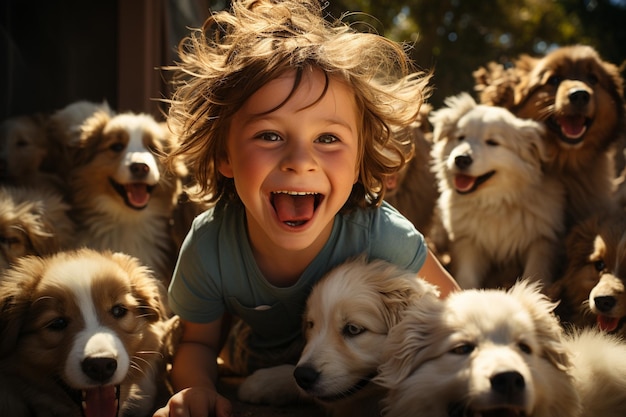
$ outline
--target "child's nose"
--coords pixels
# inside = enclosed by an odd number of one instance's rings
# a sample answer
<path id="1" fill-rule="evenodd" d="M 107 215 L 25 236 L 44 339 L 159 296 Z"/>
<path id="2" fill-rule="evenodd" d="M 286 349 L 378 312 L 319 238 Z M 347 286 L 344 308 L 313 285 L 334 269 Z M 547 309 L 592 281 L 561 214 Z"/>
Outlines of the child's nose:
<path id="1" fill-rule="evenodd" d="M 281 170 L 291 171 L 299 173 L 317 170 L 318 165 L 313 153 L 312 147 L 310 144 L 300 143 L 292 141 L 287 148 L 283 159 L 281 163 Z"/>

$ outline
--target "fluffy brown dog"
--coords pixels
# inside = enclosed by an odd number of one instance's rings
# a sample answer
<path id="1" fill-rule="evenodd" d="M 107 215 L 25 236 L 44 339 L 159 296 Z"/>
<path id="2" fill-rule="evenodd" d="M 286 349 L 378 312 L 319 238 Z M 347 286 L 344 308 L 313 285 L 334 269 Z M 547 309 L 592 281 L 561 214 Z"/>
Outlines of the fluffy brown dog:
<path id="1" fill-rule="evenodd" d="M 617 332 L 626 336 L 626 329 L 622 326 L 626 320 L 626 215 L 622 209 L 613 212 L 598 214 L 572 229 L 566 241 L 567 259 L 567 267 L 563 276 L 549 290 L 551 297 L 560 302 L 556 310 L 562 321 L 581 327 L 592 327 L 597 325 L 600 329 L 610 332 Z"/>
<path id="2" fill-rule="evenodd" d="M 524 55 L 515 60 L 513 68 L 507 69 L 493 62 L 473 73 L 482 103 L 506 107 L 519 117 L 532 119 L 544 122 L 547 128 L 546 142 L 552 157 L 549 166 L 551 172 L 563 181 L 567 194 L 567 225 L 572 225 L 607 206 L 611 200 L 612 182 L 616 175 L 611 147 L 621 141 L 624 132 L 625 116 L 623 82 L 618 67 L 601 59 L 598 53 L 590 46 L 577 45 L 558 48 L 540 59 Z"/>
<path id="3" fill-rule="evenodd" d="M 177 317 L 167 320 L 164 286 L 136 259 L 124 254 L 81 249 L 77 251 L 63 252 L 47 257 L 28 256 L 21 259 L 0 278 L 0 407 L 3 415 L 15 417 L 38 416 L 90 417 L 141 416 L 151 415 L 164 377 L 166 341 L 177 323 Z"/>

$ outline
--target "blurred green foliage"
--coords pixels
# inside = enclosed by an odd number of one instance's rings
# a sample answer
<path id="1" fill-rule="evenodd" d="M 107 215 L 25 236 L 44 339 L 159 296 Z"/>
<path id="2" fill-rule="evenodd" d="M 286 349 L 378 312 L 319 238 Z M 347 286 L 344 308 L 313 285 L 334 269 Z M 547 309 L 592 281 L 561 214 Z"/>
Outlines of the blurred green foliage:
<path id="1" fill-rule="evenodd" d="M 434 91 L 430 101 L 436 107 L 440 106 L 445 97 L 464 91 L 473 92 L 472 71 L 492 60 L 506 64 L 522 53 L 540 56 L 558 46 L 581 43 L 595 47 L 604 59 L 620 66 L 626 58 L 626 0 L 322 0 L 329 15 L 341 18 L 352 23 L 363 22 L 357 26 L 360 30 L 374 31 L 397 41 L 406 42 L 410 49 L 411 56 L 420 68 L 434 71 L 433 83 Z M 214 8 L 223 8 L 227 0 L 212 1 Z"/>

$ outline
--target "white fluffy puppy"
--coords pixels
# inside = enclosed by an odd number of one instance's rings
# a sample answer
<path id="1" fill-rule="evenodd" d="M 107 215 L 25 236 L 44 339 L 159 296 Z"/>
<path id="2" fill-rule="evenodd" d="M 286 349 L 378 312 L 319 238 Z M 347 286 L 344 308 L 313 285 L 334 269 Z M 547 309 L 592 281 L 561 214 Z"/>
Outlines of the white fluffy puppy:
<path id="1" fill-rule="evenodd" d="M 513 282 L 485 282 L 486 276 L 498 276 L 492 271 L 507 271 L 508 276 L 513 280 L 521 275 L 546 282 L 553 281 L 554 266 L 563 229 L 563 210 L 564 192 L 559 182 L 542 174 L 542 163 L 545 159 L 542 137 L 544 130 L 538 122 L 518 118 L 504 108 L 477 104 L 468 93 L 445 99 L 447 106 L 432 113 L 430 119 L 434 127 L 432 158 L 440 192 L 438 203 L 444 225 L 450 241 L 451 265 L 452 273 L 463 288 L 510 286 Z"/>

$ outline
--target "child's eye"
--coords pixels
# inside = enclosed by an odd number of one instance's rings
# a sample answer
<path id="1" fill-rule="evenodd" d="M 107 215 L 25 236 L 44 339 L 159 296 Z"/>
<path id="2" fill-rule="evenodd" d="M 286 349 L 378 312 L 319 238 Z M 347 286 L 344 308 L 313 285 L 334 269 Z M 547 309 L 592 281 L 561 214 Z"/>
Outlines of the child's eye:
<path id="1" fill-rule="evenodd" d="M 281 137 L 276 133 L 272 132 L 264 132 L 257 135 L 257 138 L 261 139 L 261 140 L 273 142 L 280 141 Z"/>
<path id="2" fill-rule="evenodd" d="M 339 141 L 339 140 L 336 136 L 328 134 L 325 134 L 316 139 L 316 142 L 321 143 L 330 144 L 328 143 L 333 143 Z"/>

